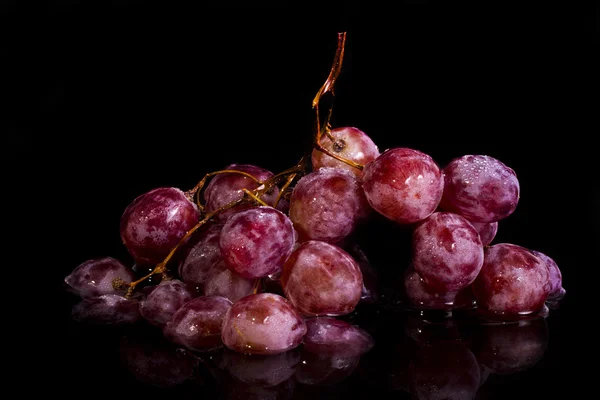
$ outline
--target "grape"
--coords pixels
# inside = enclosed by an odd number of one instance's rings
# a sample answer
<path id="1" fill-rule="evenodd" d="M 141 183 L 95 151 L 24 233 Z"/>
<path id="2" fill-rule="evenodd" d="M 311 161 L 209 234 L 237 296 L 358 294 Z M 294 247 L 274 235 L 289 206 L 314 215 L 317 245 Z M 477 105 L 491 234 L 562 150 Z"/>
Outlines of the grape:
<path id="1" fill-rule="evenodd" d="M 533 250 L 532 253 L 540 258 L 546 265 L 548 269 L 549 275 L 549 282 L 550 286 L 548 298 L 550 300 L 561 298 L 565 295 L 566 291 L 562 286 L 562 274 L 556 262 L 551 258 L 545 254 L 538 251 Z"/>
<path id="2" fill-rule="evenodd" d="M 442 196 L 444 183 L 442 173 L 439 167 L 430 156 L 419 151 L 407 148 L 392 148 L 384 152 L 375 160 L 367 164 L 364 169 L 363 186 L 366 196 L 372 208 L 389 219 L 402 224 L 408 224 L 420 221 L 432 214 L 438 206 Z"/>
<path id="3" fill-rule="evenodd" d="M 371 210 L 360 184 L 355 175 L 344 169 L 332 168 L 322 168 L 317 171 L 307 174 L 300 179 L 294 188 L 290 199 L 289 216 L 300 236 L 300 241 L 313 240 L 320 240 L 335 244 L 339 243 L 353 232 L 361 222 L 367 218 Z"/>
<path id="4" fill-rule="evenodd" d="M 180 189 L 169 187 L 155 189 L 139 196 L 128 206 L 121 217 L 120 226 L 120 232 L 122 240 L 137 264 L 144 265 L 150 265 L 157 264 L 164 260 L 173 247 L 177 245 L 186 233 L 198 223 L 199 213 L 196 205 L 190 201 Z"/>
<path id="5" fill-rule="evenodd" d="M 500 374 L 510 374 L 525 370 L 532 367 L 541 360 L 546 350 L 548 342 L 548 332 L 545 318 L 538 318 L 509 324 L 490 324 L 479 328 L 483 331 L 476 338 L 478 343 L 474 345 L 476 355 L 481 364 L 493 373 Z"/>
<path id="6" fill-rule="evenodd" d="M 548 269 L 543 261 L 528 249 L 517 245 L 506 243 L 499 243 L 485 248 L 483 266 L 473 285 L 474 292 L 479 308 L 493 316 L 505 318 L 513 318 L 521 315 L 533 313 L 542 309 L 547 298 L 550 289 Z"/>
<path id="7" fill-rule="evenodd" d="M 117 294 L 106 294 L 95 297 L 91 297 L 85 298 L 72 307 L 72 318 L 77 321 L 95 324 L 105 324 L 114 325 L 131 324 L 136 322 L 141 319 L 139 308 L 139 300 L 132 298 L 129 299 Z"/>
<path id="8" fill-rule="evenodd" d="M 478 232 L 483 246 L 488 246 L 492 242 L 495 237 L 497 233 L 498 227 L 498 222 L 492 222 L 488 223 L 482 222 L 474 222 L 470 221 L 473 226 Z"/>
<path id="9" fill-rule="evenodd" d="M 173 316 L 178 309 L 185 303 L 194 297 L 193 292 L 181 281 L 177 279 L 171 280 L 163 280 L 151 291 L 145 299 L 140 302 L 140 311 L 142 315 L 147 321 L 156 326 L 163 327 Z"/>
<path id="10" fill-rule="evenodd" d="M 204 286 L 204 294 L 210 296 L 222 296 L 234 302 L 241 298 L 253 293 L 256 285 L 256 280 L 247 279 L 228 268 L 223 260 L 219 260 L 211 267 L 206 276 Z"/>
<path id="11" fill-rule="evenodd" d="M 474 281 L 482 267 L 484 259 L 483 246 L 478 233 L 468 220 L 457 214 L 446 212 L 435 212 L 425 220 L 413 231 L 412 242 L 412 261 L 414 269 L 424 280 L 427 285 L 439 291 L 457 291 L 469 285 Z"/>
<path id="12" fill-rule="evenodd" d="M 473 353 L 462 342 L 449 340 L 447 341 L 438 341 L 418 349 L 412 362 L 410 371 L 412 388 L 416 399 L 438 400 L 449 399 L 474 399 L 479 387 L 480 377 L 480 367 Z"/>
<path id="13" fill-rule="evenodd" d="M 474 298 L 472 292 L 471 285 L 457 291 L 451 291 L 437 290 L 427 285 L 422 277 L 411 267 L 405 270 L 404 277 L 404 293 L 409 304 L 413 307 L 419 309 L 426 309 L 447 310 L 455 308 L 469 307 L 473 305 Z"/>
<path id="14" fill-rule="evenodd" d="M 146 328 L 126 333 L 121 339 L 120 348 L 121 362 L 134 377 L 142 382 L 156 387 L 167 388 L 181 384 L 192 377 L 198 361 L 193 356 L 181 351 L 162 336 L 159 331 L 148 331 Z"/>
<path id="15" fill-rule="evenodd" d="M 362 293 L 363 281 L 360 268 L 355 260 L 346 252 L 337 246 L 320 241 L 306 241 L 293 252 L 284 265 L 281 281 L 284 292 L 289 301 L 305 316 L 344 315 L 352 312 L 360 300 Z"/>
<path id="16" fill-rule="evenodd" d="M 280 384 L 286 381 L 293 376 L 297 366 L 300 361 L 300 352 L 296 348 L 282 353 L 271 355 L 266 355 L 244 354 L 229 350 L 224 351 L 223 356 L 225 367 L 230 374 L 243 382 L 253 385 L 264 387 L 272 387 Z"/>
<path id="17" fill-rule="evenodd" d="M 493 222 L 501 220 L 512 214 L 516 208 L 519 200 L 520 188 L 516 173 L 500 161 L 492 157 L 484 155 L 467 155 L 453 159 L 443 170 L 445 182 L 443 195 L 440 205 L 442 209 L 459 214 L 474 222 Z"/>
<path id="18" fill-rule="evenodd" d="M 371 161 L 375 160 L 380 154 L 378 148 L 369 136 L 359 129 L 354 127 L 339 127 L 331 130 L 330 133 L 335 140 L 333 144 L 328 135 L 323 135 L 320 143 L 324 148 L 341 157 L 361 165 L 364 165 Z M 334 167 L 348 170 L 354 174 L 360 179 L 363 175 L 363 171 L 336 159 L 314 148 L 311 155 L 313 171 L 323 167 Z"/>
<path id="19" fill-rule="evenodd" d="M 203 291 L 205 277 L 208 271 L 221 257 L 219 242 L 220 234 L 223 225 L 212 223 L 193 234 L 186 246 L 184 251 L 184 255 L 178 269 L 179 275 L 182 281 L 194 286 L 201 292 Z"/>
<path id="20" fill-rule="evenodd" d="M 301 343 L 306 331 L 306 325 L 297 311 L 288 300 L 278 295 L 269 293 L 261 293 L 247 296 L 235 302 L 225 316 L 222 334 L 223 343 L 229 348 L 242 353 L 267 355 L 281 353 L 297 347 Z"/>
<path id="21" fill-rule="evenodd" d="M 294 245 L 294 231 L 293 224 L 287 216 L 274 208 L 265 206 L 260 206 L 238 212 L 230 217 L 225 224 L 221 233 L 219 244 L 222 256 L 227 266 L 240 275 L 248 279 L 260 278 L 274 273 L 280 270 L 284 262 L 290 254 Z"/>
<path id="22" fill-rule="evenodd" d="M 359 356 L 367 352 L 373 347 L 374 343 L 373 339 L 367 332 L 360 328 L 347 322 L 331 317 L 318 317 L 305 320 L 307 328 L 307 332 L 304 338 L 304 349 L 312 353 L 335 355 L 337 354 L 349 357 L 354 356 Z"/>
<path id="23" fill-rule="evenodd" d="M 163 332 L 166 338 L 173 342 L 191 350 L 203 352 L 213 350 L 222 347 L 221 331 L 225 315 L 232 305 L 231 301 L 223 297 L 217 296 L 201 296 L 190 300 L 185 303 L 174 313 L 172 319 L 163 327 Z"/>
<path id="24" fill-rule="evenodd" d="M 113 287 L 113 280 L 117 278 L 128 283 L 132 282 L 135 278 L 132 270 L 126 267 L 119 261 L 111 257 L 106 257 L 102 258 L 87 260 L 74 269 L 65 279 L 65 282 L 73 292 L 82 297 L 93 297 L 106 294 L 124 294 L 124 290 L 118 290 Z"/>
<path id="25" fill-rule="evenodd" d="M 243 198 L 244 194 L 243 189 L 253 190 L 259 188 L 260 185 L 250 178 L 241 174 L 233 173 L 224 173 L 216 175 L 212 178 L 204 191 L 205 208 L 206 212 L 212 212 L 230 203 Z M 224 169 L 244 172 L 249 174 L 258 180 L 264 182 L 273 176 L 272 172 L 256 166 L 247 164 L 231 164 Z M 217 218 L 223 221 L 236 212 L 250 207 L 249 203 L 235 206 L 231 209 L 220 212 Z M 260 198 L 269 205 L 273 205 L 279 193 L 278 187 L 274 186 L 270 191 Z"/>

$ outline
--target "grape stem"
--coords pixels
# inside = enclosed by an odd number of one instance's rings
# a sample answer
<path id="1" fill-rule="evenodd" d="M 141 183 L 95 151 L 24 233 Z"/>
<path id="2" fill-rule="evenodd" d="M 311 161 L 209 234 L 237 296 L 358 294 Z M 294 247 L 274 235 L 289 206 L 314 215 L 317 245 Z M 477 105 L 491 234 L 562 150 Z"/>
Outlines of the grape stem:
<path id="1" fill-rule="evenodd" d="M 332 143 L 336 142 L 330 131 L 330 122 L 333 109 L 333 105 L 330 106 L 325 121 L 321 125 L 320 118 L 320 114 L 319 105 L 322 98 L 325 94 L 330 93 L 334 98 L 334 85 L 341 71 L 344 54 L 346 36 L 346 32 L 342 32 L 338 34 L 338 40 L 335 57 L 329 74 L 325 82 L 321 87 L 313 100 L 312 105 L 316 113 L 316 133 L 313 142 L 314 148 L 337 160 L 349 165 L 360 170 L 364 169 L 363 165 L 340 156 L 322 146 L 321 141 L 324 134 L 330 139 Z"/>
<path id="2" fill-rule="evenodd" d="M 308 168 L 308 162 L 311 154 L 307 154 L 294 166 L 274 175 L 263 182 L 246 172 L 230 169 L 221 170 L 208 173 L 190 190 L 185 193 L 186 197 L 197 205 L 201 216 L 199 222 L 186 233 L 170 251 L 163 261 L 156 265 L 154 269 L 148 274 L 135 281 L 128 283 L 116 277 L 111 284 L 116 289 L 122 289 L 127 287 L 126 297 L 130 298 L 137 285 L 157 274 L 162 274 L 163 278 L 167 278 L 167 265 L 177 251 L 189 238 L 192 234 L 216 215 L 224 211 L 246 202 L 255 202 L 263 206 L 270 206 L 260 198 L 285 178 L 285 182 L 282 186 L 273 207 L 277 206 L 282 198 L 289 198 L 289 189 L 294 180 L 305 174 Z M 221 207 L 209 213 L 205 213 L 204 208 L 200 200 L 200 194 L 209 178 L 226 173 L 233 173 L 242 175 L 251 179 L 260 186 L 252 191 L 243 188 L 244 196 Z M 313 142 L 314 148 L 336 159 L 358 169 L 363 169 L 363 165 L 337 155 L 324 148 L 319 142 L 324 134 L 335 144 L 335 140 L 330 131 L 330 121 L 333 109 L 331 104 L 324 122 L 321 126 L 319 111 L 319 104 L 323 96 L 328 93 L 334 94 L 333 90 L 335 82 L 341 70 L 345 46 L 346 32 L 338 33 L 338 40 L 335 57 L 327 79 L 314 98 L 312 104 L 316 112 L 316 132 Z"/>

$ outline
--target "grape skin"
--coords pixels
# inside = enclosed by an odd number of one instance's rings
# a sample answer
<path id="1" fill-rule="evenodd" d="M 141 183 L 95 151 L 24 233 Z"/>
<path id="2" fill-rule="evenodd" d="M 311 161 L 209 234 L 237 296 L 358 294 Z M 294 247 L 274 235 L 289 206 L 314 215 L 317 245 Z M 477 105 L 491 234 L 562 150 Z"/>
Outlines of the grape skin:
<path id="1" fill-rule="evenodd" d="M 69 286 L 71 290 L 81 297 L 93 297 L 106 294 L 125 294 L 124 290 L 118 290 L 113 287 L 113 280 L 118 278 L 127 283 L 132 282 L 135 278 L 132 270 L 126 267 L 119 261 L 111 257 L 103 257 L 103 258 L 87 260 L 74 269 L 65 279 L 65 283 Z"/>
<path id="2" fill-rule="evenodd" d="M 290 256 L 284 266 L 281 281 L 286 298 L 305 316 L 336 316 L 348 314 L 354 310 L 362 295 L 363 283 L 362 273 L 358 264 L 349 254 L 337 246 L 321 241 L 307 241 L 300 245 Z"/>
<path id="3" fill-rule="evenodd" d="M 374 340 L 366 331 L 356 326 L 344 321 L 331 317 L 317 317 L 306 319 L 307 332 L 304 338 L 303 345 L 305 350 L 311 352 L 326 355 L 342 355 L 346 357 L 350 357 L 359 356 L 369 351 L 374 346 Z"/>
<path id="4" fill-rule="evenodd" d="M 507 243 L 500 243 L 484 249 L 484 264 L 478 276 L 472 285 L 479 309 L 493 316 L 511 318 L 541 310 L 547 298 L 550 289 L 548 269 L 542 260 L 525 247 Z"/>
<path id="5" fill-rule="evenodd" d="M 482 222 L 476 222 L 470 221 L 473 226 L 478 232 L 483 246 L 488 246 L 492 242 L 496 235 L 498 230 L 498 222 L 492 222 L 488 223 Z"/>
<path id="6" fill-rule="evenodd" d="M 225 316 L 222 332 L 222 341 L 228 348 L 241 353 L 252 354 L 278 354 L 292 349 L 300 345 L 307 329 L 305 323 L 298 312 L 288 300 L 281 296 L 270 293 L 261 293 L 247 296 L 235 302 Z"/>
<path id="7" fill-rule="evenodd" d="M 512 214 L 515 210 L 519 200 L 520 188 L 516 173 L 502 162 L 492 157 L 484 155 L 466 155 L 453 159 L 443 170 L 445 182 L 443 195 L 440 205 L 442 209 L 459 214 L 474 222 L 493 222 L 501 220 Z"/>
<path id="8" fill-rule="evenodd" d="M 320 240 L 335 244 L 339 243 L 353 232 L 361 222 L 365 220 L 371 212 L 371 208 L 355 175 L 346 170 L 335 168 L 323 168 L 302 177 L 295 186 L 290 199 L 289 216 L 300 236 L 300 241 L 313 240 Z"/>
<path id="9" fill-rule="evenodd" d="M 226 313 L 231 308 L 232 302 L 228 299 L 218 296 L 201 296 L 188 301 L 179 308 L 173 315 L 172 319 L 164 325 L 163 332 L 166 338 L 173 342 L 193 351 L 203 352 L 217 349 L 222 347 L 221 330 Z"/>
<path id="10" fill-rule="evenodd" d="M 133 298 L 129 299 L 117 294 L 106 294 L 95 297 L 85 298 L 72 307 L 72 318 L 77 321 L 95 324 L 119 325 L 126 324 L 131 324 L 139 321 L 142 317 L 139 310 L 139 301 Z"/>
<path id="11" fill-rule="evenodd" d="M 120 234 L 123 242 L 138 265 L 154 265 L 162 262 L 174 246 L 178 244 L 183 237 L 198 222 L 199 211 L 196 205 L 190 201 L 180 189 L 169 187 L 165 187 L 152 190 L 137 197 L 125 210 L 120 220 Z"/>
<path id="12" fill-rule="evenodd" d="M 445 291 L 436 290 L 428 286 L 423 278 L 410 266 L 404 273 L 404 293 L 411 306 L 418 309 L 428 309 L 447 310 L 455 308 L 466 307 L 472 306 L 473 298 L 471 287 L 469 286 L 458 291 Z"/>
<path id="13" fill-rule="evenodd" d="M 243 189 L 253 190 L 258 188 L 260 185 L 250 178 L 241 174 L 231 173 L 222 173 L 217 175 L 212 178 L 204 191 L 205 209 L 208 213 L 214 211 L 230 203 L 240 199 L 245 195 Z M 249 174 L 258 180 L 263 182 L 275 175 L 272 172 L 254 165 L 246 164 L 230 164 L 224 169 L 244 172 Z M 236 212 L 250 207 L 250 204 L 242 204 L 219 213 L 217 217 L 220 221 L 224 221 L 230 216 Z M 279 193 L 278 187 L 274 186 L 272 191 L 261 196 L 261 200 L 269 205 L 273 205 Z"/>
<path id="14" fill-rule="evenodd" d="M 372 208 L 389 219 L 401 224 L 410 224 L 423 220 L 434 212 L 438 206 L 442 196 L 444 184 L 442 173 L 439 167 L 430 156 L 417 150 L 399 147 L 386 150 L 375 160 L 367 164 L 364 169 L 363 184 L 363 189 Z"/>
<path id="15" fill-rule="evenodd" d="M 190 300 L 194 297 L 194 293 L 181 281 L 176 278 L 171 280 L 162 280 L 140 303 L 140 311 L 142 315 L 147 321 L 156 326 L 162 327 L 172 318 L 175 313 L 182 305 Z"/>
<path id="16" fill-rule="evenodd" d="M 549 275 L 549 284 L 550 286 L 548 298 L 550 300 L 561 298 L 565 295 L 566 291 L 562 286 L 562 274 L 555 260 L 543 253 L 535 250 L 531 251 L 542 260 L 546 265 L 548 269 Z"/>
<path id="17" fill-rule="evenodd" d="M 223 226 L 222 224 L 210 223 L 207 227 L 202 227 L 200 231 L 193 234 L 183 250 L 184 255 L 179 265 L 178 270 L 179 276 L 183 282 L 195 286 L 198 291 L 202 292 L 206 275 L 211 267 L 221 258 L 219 243 L 220 234 Z"/>
<path id="18" fill-rule="evenodd" d="M 413 267 L 424 280 L 427 285 L 439 291 L 457 291 L 469 285 L 474 281 L 481 269 L 484 259 L 484 250 L 478 233 L 468 220 L 457 214 L 446 212 L 436 212 L 425 220 L 413 231 L 412 242 L 412 259 Z"/>
<path id="19" fill-rule="evenodd" d="M 203 294 L 209 296 L 221 296 L 226 298 L 233 302 L 254 292 L 256 280 L 245 278 L 228 268 L 223 260 L 219 260 L 209 270 L 206 275 Z"/>
<path id="20" fill-rule="evenodd" d="M 354 162 L 360 165 L 364 165 L 371 161 L 375 160 L 380 154 L 378 147 L 366 133 L 355 127 L 338 127 L 329 131 L 336 143 L 343 141 L 338 144 L 343 143 L 343 148 L 338 151 L 338 146 L 333 143 L 327 134 L 322 137 L 320 142 L 323 147 L 333 153 L 343 158 Z M 338 160 L 314 148 L 311 154 L 312 167 L 315 172 L 320 168 L 325 167 L 331 167 L 343 169 L 350 171 L 359 179 L 363 177 L 363 171 L 348 164 Z"/>
<path id="21" fill-rule="evenodd" d="M 292 251 L 294 244 L 294 230 L 292 222 L 286 215 L 271 207 L 260 206 L 238 212 L 230 217 L 225 224 L 220 235 L 219 244 L 221 255 L 228 267 L 243 277 L 249 279 L 260 278 L 274 273 L 280 270 L 284 262 Z"/>

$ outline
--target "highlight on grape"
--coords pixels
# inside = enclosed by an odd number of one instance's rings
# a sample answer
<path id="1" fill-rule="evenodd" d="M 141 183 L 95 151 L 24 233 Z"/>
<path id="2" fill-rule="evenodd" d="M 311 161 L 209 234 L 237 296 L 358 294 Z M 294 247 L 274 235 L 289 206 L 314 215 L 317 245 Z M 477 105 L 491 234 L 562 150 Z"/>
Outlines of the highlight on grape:
<path id="1" fill-rule="evenodd" d="M 288 169 L 274 173 L 254 164 L 231 164 L 218 171 L 209 172 L 187 191 L 174 187 L 159 187 L 137 196 L 123 212 L 120 222 L 120 236 L 134 262 L 135 269 L 112 257 L 85 260 L 65 278 L 66 288 L 82 298 L 71 310 L 74 320 L 117 325 L 145 322 L 169 342 L 197 354 L 225 348 L 229 367 L 241 376 L 251 371 L 242 355 L 270 356 L 279 355 L 285 364 L 292 349 L 301 348 L 313 354 L 343 354 L 352 361 L 375 345 L 372 336 L 359 326 L 339 318 L 352 314 L 359 305 L 386 302 L 378 294 L 378 271 L 353 240 L 353 233 L 377 214 L 394 224 L 401 224 L 411 231 L 411 265 L 401 268 L 401 303 L 391 305 L 414 310 L 438 310 L 452 316 L 452 311 L 470 311 L 479 321 L 519 321 L 529 316 L 543 315 L 565 295 L 560 268 L 549 255 L 511 243 L 492 243 L 498 230 L 498 222 L 510 216 L 519 204 L 520 188 L 516 172 L 500 160 L 486 155 L 468 154 L 455 158 L 447 166 L 440 166 L 432 157 L 414 148 L 396 147 L 380 152 L 373 140 L 359 128 L 349 126 L 331 127 L 332 106 L 320 111 L 321 98 L 331 96 L 343 62 L 346 33 L 339 33 L 337 49 L 329 75 L 312 102 L 316 117 L 313 145 L 302 159 Z M 416 387 L 431 374 L 437 352 L 431 350 L 415 368 Z M 466 369 L 473 370 L 473 385 L 476 389 L 481 374 L 469 350 L 442 348 L 460 355 Z M 504 365 L 490 364 L 489 369 L 502 369 Z M 483 354 L 490 345 L 483 343 Z"/>

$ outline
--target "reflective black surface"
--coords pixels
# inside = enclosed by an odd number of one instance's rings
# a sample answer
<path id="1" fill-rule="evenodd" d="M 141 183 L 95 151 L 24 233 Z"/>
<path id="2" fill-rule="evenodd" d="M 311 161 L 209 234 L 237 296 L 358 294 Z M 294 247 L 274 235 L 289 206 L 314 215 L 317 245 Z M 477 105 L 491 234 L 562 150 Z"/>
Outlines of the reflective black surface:
<path id="1" fill-rule="evenodd" d="M 19 180 L 34 200 L 30 213 L 34 222 L 20 225 L 27 232 L 26 249 L 17 256 L 34 267 L 37 297 L 23 299 L 27 322 L 36 324 L 22 336 L 36 349 L 35 368 L 22 368 L 33 386 L 42 379 L 44 389 L 65 399 L 88 397 L 117 399 L 178 398 L 321 398 L 325 399 L 450 398 L 505 399 L 581 398 L 590 370 L 579 361 L 591 358 L 593 329 L 588 325 L 593 293 L 585 283 L 595 283 L 597 261 L 590 255 L 597 238 L 598 183 L 588 136 L 598 131 L 590 96 L 597 94 L 595 51 L 598 43 L 593 11 L 573 5 L 465 6 L 404 1 L 396 11 L 370 11 L 353 3 L 329 9 L 299 10 L 287 4 L 239 8 L 147 4 L 143 1 L 113 1 L 101 6 L 64 1 L 38 6 L 5 8 L 22 33 L 8 46 L 20 77 L 9 111 L 7 159 L 18 174 L 33 164 L 37 173 Z M 494 243 L 509 242 L 539 250 L 554 258 L 562 271 L 566 297 L 544 318 L 520 324 L 482 326 L 467 318 L 431 320 L 397 307 L 365 306 L 347 318 L 373 334 L 376 346 L 358 360 L 342 360 L 333 371 L 330 362 L 299 350 L 278 360 L 242 361 L 223 355 L 198 359 L 172 349 L 146 327 L 142 336 L 126 327 L 94 326 L 71 321 L 71 308 L 78 299 L 63 290 L 62 279 L 83 260 L 107 255 L 131 262 L 118 234 L 119 218 L 133 197 L 158 186 L 193 187 L 204 174 L 234 162 L 252 163 L 277 172 L 294 165 L 311 145 L 314 117 L 310 102 L 328 74 L 336 43 L 336 32 L 349 31 L 346 58 L 337 86 L 332 125 L 353 125 L 367 132 L 382 150 L 396 146 L 413 147 L 431 155 L 441 165 L 463 154 L 489 154 L 515 169 L 521 185 L 521 198 L 515 213 L 501 223 Z M 390 287 L 407 265 L 407 232 L 377 219 L 358 237 L 366 254 Z"/>

